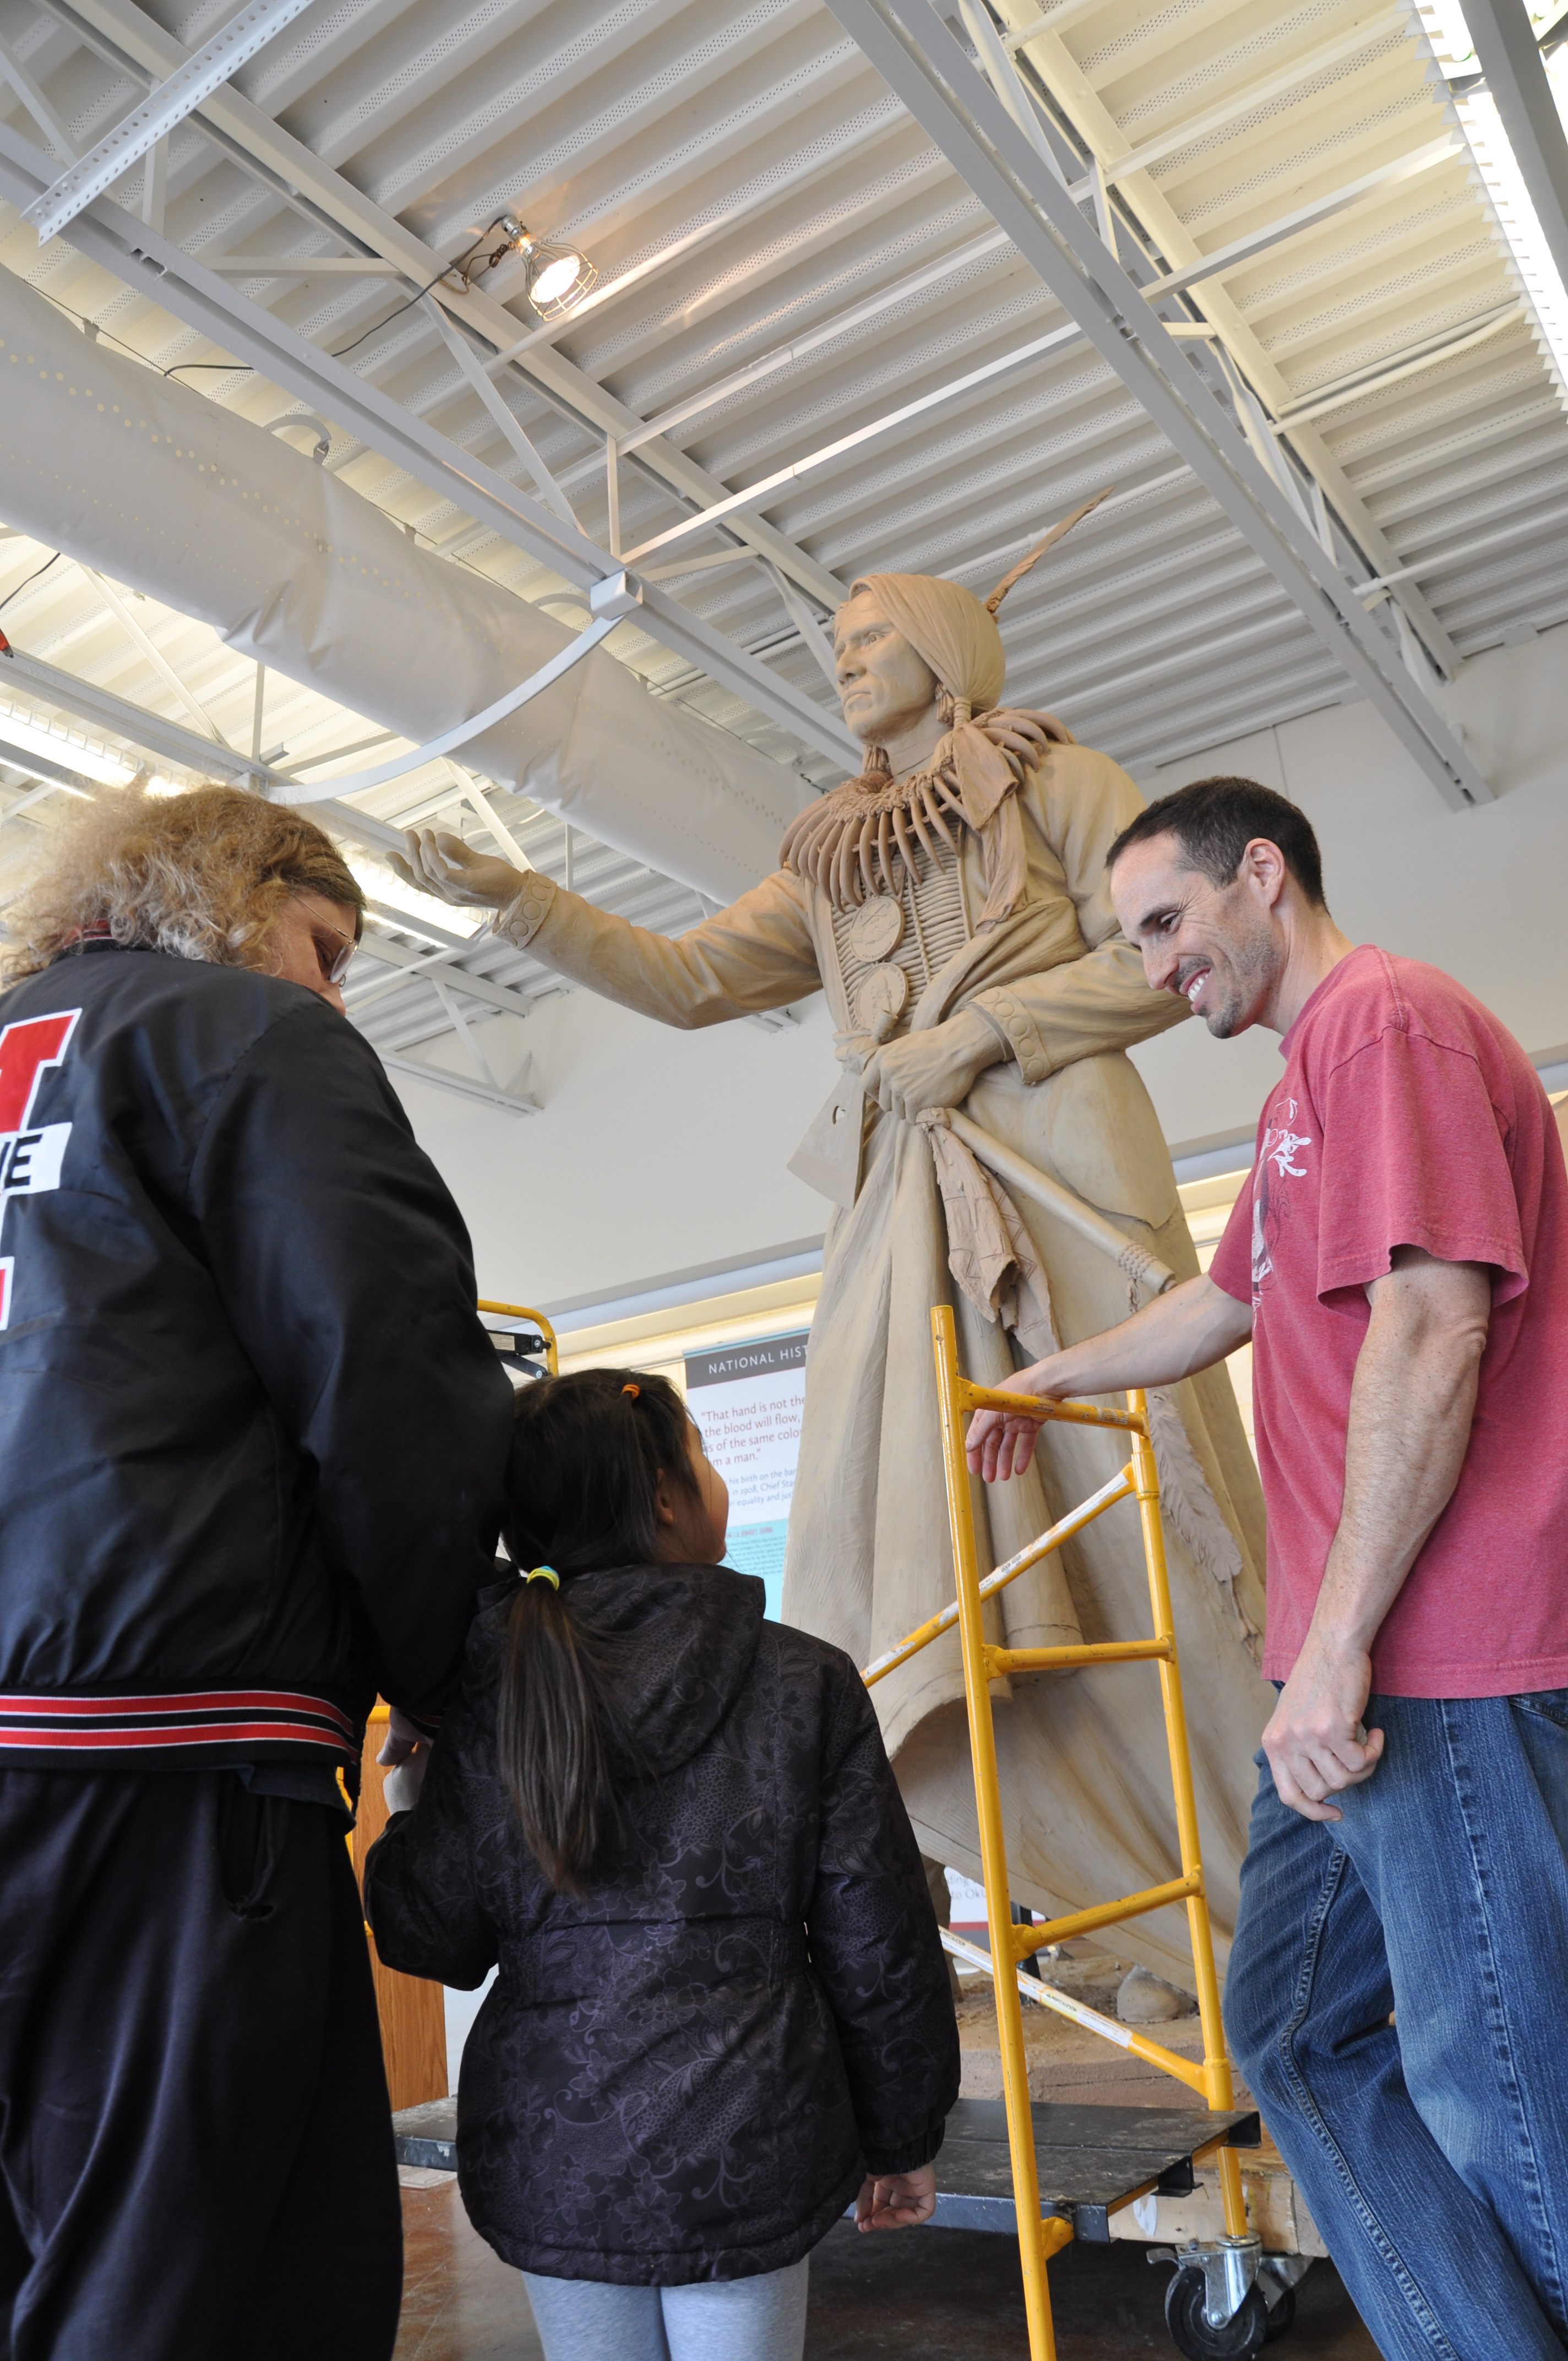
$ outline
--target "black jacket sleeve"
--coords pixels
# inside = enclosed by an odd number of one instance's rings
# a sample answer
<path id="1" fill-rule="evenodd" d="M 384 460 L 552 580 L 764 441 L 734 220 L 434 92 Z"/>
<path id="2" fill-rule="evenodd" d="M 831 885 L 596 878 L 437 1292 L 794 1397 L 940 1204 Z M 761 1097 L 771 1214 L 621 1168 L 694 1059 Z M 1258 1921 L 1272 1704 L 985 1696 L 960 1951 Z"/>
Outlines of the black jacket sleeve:
<path id="1" fill-rule="evenodd" d="M 477 1987 L 499 1957 L 498 1937 L 477 1897 L 462 1762 L 465 1709 L 459 1705 L 435 1742 L 416 1809 L 394 1815 L 365 1859 L 364 1906 L 382 1963 L 399 1971 L 466 1990 Z"/>
<path id="2" fill-rule="evenodd" d="M 437 1710 L 456 1675 L 478 1587 L 489 1580 L 511 1419 L 511 1388 L 476 1315 L 476 1284 L 466 1227 L 444 1183 L 421 1148 L 370 1046 L 318 996 L 302 994 L 238 1061 L 211 1115 L 191 1172 L 191 1208 L 226 1312 L 290 1443 L 315 1470 L 314 1512 L 329 1561 L 347 1584 L 369 1638 L 373 1670 L 383 1695 L 412 1712 Z"/>
<path id="3" fill-rule="evenodd" d="M 866 2163 L 874 2174 L 906 2171 L 930 2161 L 940 2148 L 946 2115 L 958 2097 L 960 2070 L 957 2026 L 944 1955 L 916 1842 L 886 1755 L 874 1708 L 848 1657 L 831 1670 L 834 1692 L 824 1739 L 819 1865 L 806 1923 L 812 1960 L 833 2012 Z"/>

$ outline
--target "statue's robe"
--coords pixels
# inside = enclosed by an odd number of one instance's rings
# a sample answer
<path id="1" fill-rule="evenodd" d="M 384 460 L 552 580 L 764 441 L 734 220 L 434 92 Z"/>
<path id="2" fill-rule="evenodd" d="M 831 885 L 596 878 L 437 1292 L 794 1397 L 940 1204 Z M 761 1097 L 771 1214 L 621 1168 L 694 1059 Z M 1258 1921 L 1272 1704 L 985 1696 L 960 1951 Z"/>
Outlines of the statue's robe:
<path id="1" fill-rule="evenodd" d="M 960 826 L 959 864 L 905 878 L 905 963 L 916 985 L 894 1036 L 978 1006 L 1011 1053 L 980 1076 L 964 1104 L 970 1118 L 1186 1277 L 1199 1268 L 1154 1109 L 1125 1049 L 1184 1017 L 1172 994 L 1152 993 L 1110 906 L 1102 861 L 1112 840 L 1143 807 L 1134 784 L 1106 756 L 1069 743 L 1053 746 L 1018 790 L 1027 864 L 1026 888 L 1001 924 L 975 931 L 987 895 L 981 839 Z M 858 1195 L 832 1213 L 807 1358 L 805 1414 L 787 1546 L 784 1616 L 869 1663 L 954 1596 L 931 1335 L 931 1307 L 953 1304 L 965 1374 L 995 1385 L 1030 1357 L 955 1286 L 931 1147 L 922 1131 L 868 1105 Z M 1179 1872 L 1157 1674 L 1145 1664 L 1013 1680 L 995 1715 L 1014 1898 L 1054 1914 L 1157 1883 Z M 1174 1501 L 1164 1521 L 1215 1943 L 1223 1960 L 1234 1919 L 1258 1738 L 1268 1707 L 1249 1636 L 1263 1627 L 1262 1497 L 1228 1377 L 1221 1367 L 1169 1389 L 1198 1466 L 1188 1461 L 1183 1541 Z M 504 917 L 504 932 L 555 971 L 659 1020 L 689 1028 L 778 1007 L 823 988 L 846 1048 L 870 1049 L 853 1001 L 865 974 L 849 942 L 854 908 L 836 910 L 824 889 L 784 869 L 675 940 L 636 928 L 534 876 Z M 976 1876 L 980 1873 L 957 1634 L 951 1631 L 872 1691 L 923 1851 Z M 1135 1507 L 1122 1502 L 988 1607 L 992 1635 L 1017 1646 L 1148 1636 L 1149 1602 Z M 982 1568 L 1002 1560 L 1114 1474 L 1127 1454 L 1111 1433 L 1047 1424 L 1026 1477 L 972 1488 Z M 1109 1257 L 1019 1195 L 1014 1198 L 1047 1276 L 1058 1337 L 1073 1343 L 1127 1316 L 1128 1281 Z M 1184 1911 L 1174 1907 L 1119 1928 L 1117 1949 L 1182 1984 L 1191 1982 Z"/>

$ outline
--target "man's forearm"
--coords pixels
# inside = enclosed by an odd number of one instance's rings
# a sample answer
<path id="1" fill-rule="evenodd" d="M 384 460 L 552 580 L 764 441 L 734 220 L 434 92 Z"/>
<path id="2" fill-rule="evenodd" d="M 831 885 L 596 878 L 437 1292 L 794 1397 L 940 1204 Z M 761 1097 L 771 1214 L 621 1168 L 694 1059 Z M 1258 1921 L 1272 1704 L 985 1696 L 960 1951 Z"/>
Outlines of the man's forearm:
<path id="1" fill-rule="evenodd" d="M 1489 1308 L 1489 1277 L 1475 1266 L 1441 1266 L 1451 1302 L 1434 1304 L 1416 1272 L 1398 1269 L 1373 1289 L 1371 1319 L 1355 1369 L 1346 1435 L 1345 1483 L 1341 1519 L 1327 1562 L 1313 1623 L 1341 1645 L 1367 1653 L 1433 1526 L 1453 1496 L 1468 1445 Z"/>
<path id="2" fill-rule="evenodd" d="M 1052 1356 L 1014 1380 L 1017 1390 L 1042 1393 L 1051 1400 L 1171 1383 L 1216 1363 L 1251 1337 L 1251 1311 L 1202 1276 L 1186 1280 L 1150 1302 L 1126 1321 Z"/>
<path id="3" fill-rule="evenodd" d="M 1205 1276 L 1182 1282 L 1119 1325 L 1018 1373 L 1007 1390 L 1055 1400 L 1168 1384 L 1217 1363 L 1251 1336 L 1252 1309 L 1226 1294 Z M 967 1440 L 968 1465 L 987 1481 L 1005 1480 L 1028 1466 L 1038 1423 L 1012 1411 L 981 1411 L 972 1419 Z"/>
<path id="4" fill-rule="evenodd" d="M 1263 1739 L 1280 1799 L 1310 1819 L 1332 1820 L 1342 1817 L 1332 1795 L 1374 1775 L 1382 1753 L 1382 1732 L 1362 1726 L 1372 1683 L 1372 1644 L 1426 1539 L 1453 1493 L 1467 1449 L 1490 1311 L 1490 1273 L 1481 1265 L 1443 1263 L 1419 1249 L 1399 1247 L 1389 1273 L 1367 1287 L 1371 1317 L 1356 1364 L 1346 1429 L 1345 1479 L 1341 1516 L 1310 1629 Z"/>

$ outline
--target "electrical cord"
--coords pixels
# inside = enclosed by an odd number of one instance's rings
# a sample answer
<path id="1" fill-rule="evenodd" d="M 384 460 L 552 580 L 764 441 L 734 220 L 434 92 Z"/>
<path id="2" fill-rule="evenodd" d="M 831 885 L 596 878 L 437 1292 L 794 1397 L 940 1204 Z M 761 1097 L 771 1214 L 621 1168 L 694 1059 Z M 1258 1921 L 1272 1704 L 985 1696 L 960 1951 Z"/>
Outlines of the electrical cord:
<path id="1" fill-rule="evenodd" d="M 44 574 L 59 560 L 62 553 L 57 550 L 44 565 L 37 568 L 3 598 L 0 598 L 0 610 L 14 601 L 27 587 Z"/>
<path id="2" fill-rule="evenodd" d="M 414 305 L 444 278 L 455 271 L 462 274 L 466 288 L 470 281 L 466 266 L 493 230 L 499 226 L 505 216 L 496 216 L 464 254 L 446 265 L 403 303 L 365 331 L 348 345 L 336 350 L 331 357 L 343 357 Z"/>

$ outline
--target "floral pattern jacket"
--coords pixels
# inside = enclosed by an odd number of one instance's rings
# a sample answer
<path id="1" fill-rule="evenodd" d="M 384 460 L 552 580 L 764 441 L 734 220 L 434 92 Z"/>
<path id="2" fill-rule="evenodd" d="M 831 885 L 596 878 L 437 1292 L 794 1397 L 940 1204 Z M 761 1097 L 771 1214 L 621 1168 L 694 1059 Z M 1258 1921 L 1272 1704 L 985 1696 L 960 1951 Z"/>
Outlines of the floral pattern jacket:
<path id="1" fill-rule="evenodd" d="M 545 2276 L 664 2285 L 745 2277 L 785 2267 L 810 2251 L 853 2197 L 865 2172 L 909 2170 L 933 2158 L 959 2085 L 959 2050 L 948 1980 L 920 1859 L 864 1686 L 848 1655 L 802 1632 L 764 1620 L 762 1582 L 717 1566 L 646 1566 L 581 1576 L 568 1586 L 574 1609 L 628 1642 L 620 1673 L 641 1761 L 626 1795 L 630 1834 L 614 1870 L 580 1898 L 552 1888 L 523 1839 L 496 1763 L 495 1718 L 513 1584 L 491 1598 L 470 1637 L 462 1698 L 446 1718 L 416 1810 L 394 1817 L 367 1861 L 365 1902 L 382 1960 L 395 1969 L 470 1989 L 500 1966 L 464 2050 L 458 2108 L 459 2180 L 472 2222 L 508 2263 Z"/>

